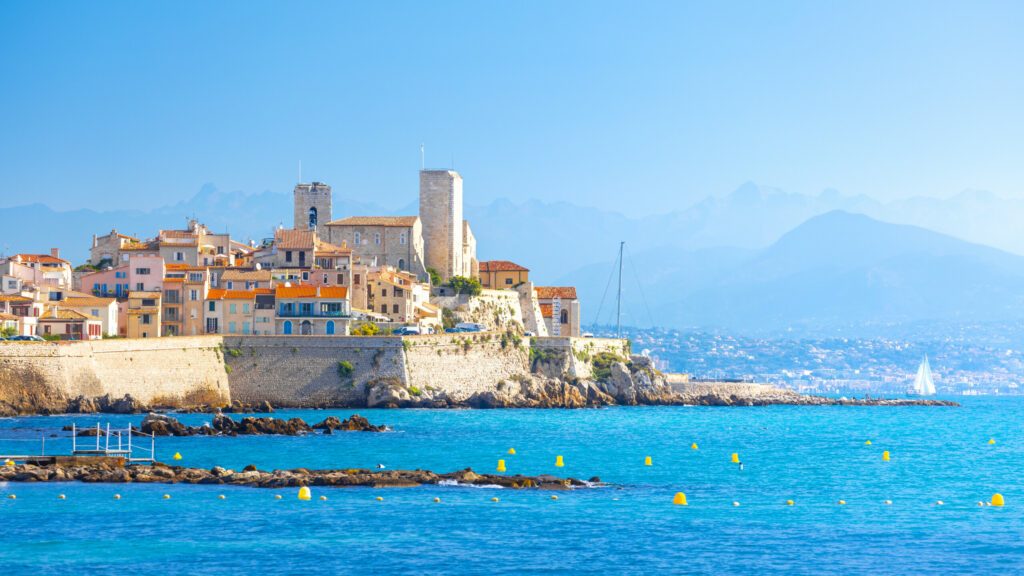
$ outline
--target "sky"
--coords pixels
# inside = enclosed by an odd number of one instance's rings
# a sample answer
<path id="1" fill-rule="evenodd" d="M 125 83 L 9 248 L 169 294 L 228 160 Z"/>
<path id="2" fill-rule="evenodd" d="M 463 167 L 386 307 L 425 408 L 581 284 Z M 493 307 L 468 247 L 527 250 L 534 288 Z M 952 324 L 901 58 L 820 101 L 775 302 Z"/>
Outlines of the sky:
<path id="1" fill-rule="evenodd" d="M 1024 130 L 1024 34 L 1024 4 L 1011 2 L 569 2 L 246 2 L 4 2 L 0 37 L 0 207 L 40 201 L 56 209 L 152 208 L 188 199 L 208 183 L 223 191 L 289 192 L 299 177 L 331 183 L 337 195 L 396 208 L 416 201 L 422 143 L 428 168 L 455 168 L 464 175 L 466 203 L 483 204 L 498 198 L 558 200 L 640 215 L 684 208 L 708 195 L 727 193 L 748 181 L 812 195 L 826 188 L 888 200 L 918 195 L 949 196 L 966 189 L 986 189 L 1004 196 L 1024 196 L 1020 138 Z"/>

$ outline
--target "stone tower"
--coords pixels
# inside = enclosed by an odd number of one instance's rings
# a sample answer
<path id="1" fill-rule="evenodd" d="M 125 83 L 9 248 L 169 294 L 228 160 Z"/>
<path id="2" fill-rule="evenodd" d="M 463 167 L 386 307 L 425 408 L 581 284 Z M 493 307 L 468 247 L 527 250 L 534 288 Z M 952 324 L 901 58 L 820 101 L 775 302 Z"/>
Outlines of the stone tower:
<path id="1" fill-rule="evenodd" d="M 327 231 L 324 225 L 332 220 L 332 191 L 329 185 L 319 182 L 314 182 L 310 184 L 297 184 L 294 190 L 294 230 L 315 230 L 320 240 L 326 240 Z"/>
<path id="2" fill-rule="evenodd" d="M 420 216 L 423 232 L 425 261 L 426 267 L 435 269 L 445 282 L 453 276 L 466 275 L 463 259 L 463 202 L 462 179 L 458 172 L 451 170 L 422 170 L 420 174 Z"/>

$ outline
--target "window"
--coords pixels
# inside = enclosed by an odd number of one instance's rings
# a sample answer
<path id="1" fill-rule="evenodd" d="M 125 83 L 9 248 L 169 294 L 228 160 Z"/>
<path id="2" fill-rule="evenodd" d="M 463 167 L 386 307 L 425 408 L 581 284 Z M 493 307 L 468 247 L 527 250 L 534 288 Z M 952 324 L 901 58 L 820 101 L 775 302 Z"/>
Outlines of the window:
<path id="1" fill-rule="evenodd" d="M 340 273 L 338 274 L 337 275 L 337 284 L 339 285 L 343 285 L 345 284 L 344 279 L 344 275 Z"/>
<path id="2" fill-rule="evenodd" d="M 399 306 L 396 302 L 396 304 L 393 304 L 393 311 L 392 309 L 393 314 L 398 314 L 399 312 Z"/>
<path id="3" fill-rule="evenodd" d="M 208 304 L 208 309 L 211 313 L 216 311 L 216 302 L 212 301 L 211 300 Z"/>
<path id="4" fill-rule="evenodd" d="M 233 314 L 237 313 L 236 303 L 231 303 L 229 306 L 230 313 Z M 234 332 L 234 330 L 231 331 Z"/>
<path id="5" fill-rule="evenodd" d="M 202 282 L 203 280 L 203 274 L 201 273 L 189 273 L 189 281 L 192 282 Z"/>
<path id="6" fill-rule="evenodd" d="M 91 311 L 91 315 L 95 317 L 99 317 L 100 316 L 99 309 L 92 309 Z"/>
<path id="7" fill-rule="evenodd" d="M 285 254 L 285 261 L 288 262 L 292 262 L 293 258 L 292 251 L 286 251 Z"/>
<path id="8" fill-rule="evenodd" d="M 513 283 L 513 279 L 511 278 L 506 278 L 505 280 L 505 284 L 508 285 L 512 285 Z"/>
<path id="9" fill-rule="evenodd" d="M 143 299 L 141 305 L 145 307 L 151 307 L 156 306 L 156 300 L 154 299 Z"/>
<path id="10" fill-rule="evenodd" d="M 175 252 L 174 255 L 174 261 L 180 262 L 184 261 L 184 252 Z"/>
<path id="11" fill-rule="evenodd" d="M 233 281 L 227 281 L 226 284 L 226 289 L 231 290 L 233 289 Z"/>
<path id="12" fill-rule="evenodd" d="M 354 245 L 360 245 L 361 241 L 361 233 L 359 232 L 354 232 Z"/>
<path id="13" fill-rule="evenodd" d="M 404 231 L 400 233 L 400 235 L 399 240 L 401 245 L 405 245 L 407 242 L 407 235 Z"/>
<path id="14" fill-rule="evenodd" d="M 563 324 L 568 324 L 569 322 L 569 317 L 568 310 L 563 309 L 561 312 L 560 319 L 560 323 Z"/>
<path id="15" fill-rule="evenodd" d="M 398 266 L 399 270 L 406 270 L 406 267 L 405 260 L 400 258 L 398 261 Z"/>
<path id="16" fill-rule="evenodd" d="M 243 322 L 243 326 L 242 333 L 247 334 L 251 333 L 251 327 L 249 322 Z"/>
<path id="17" fill-rule="evenodd" d="M 233 334 L 237 332 L 236 331 L 237 326 L 235 322 L 229 322 L 229 325 L 228 332 Z"/>
<path id="18" fill-rule="evenodd" d="M 387 306 L 386 304 L 382 304 L 381 307 L 381 312 L 385 314 L 387 313 Z"/>
<path id="19" fill-rule="evenodd" d="M 140 282 L 136 284 L 136 290 L 141 291 L 145 290 L 144 285 L 145 284 Z"/>
<path id="20" fill-rule="evenodd" d="M 381 244 L 381 234 L 379 233 L 375 233 L 374 236 L 374 242 L 377 246 Z"/>
<path id="21" fill-rule="evenodd" d="M 151 315 L 149 314 L 145 314 L 141 316 L 141 324 L 146 325 L 152 324 L 151 323 Z"/>
<path id="22" fill-rule="evenodd" d="M 329 281 L 328 278 L 328 274 L 324 273 L 322 277 L 323 279 L 323 284 L 327 285 Z"/>
<path id="23" fill-rule="evenodd" d="M 385 288 L 381 288 L 381 295 L 382 297 L 386 297 L 387 295 L 387 289 Z"/>
<path id="24" fill-rule="evenodd" d="M 194 289 L 193 289 L 191 290 L 190 291 L 190 301 L 194 301 L 198 300 L 198 291 Z"/>
<path id="25" fill-rule="evenodd" d="M 250 304 L 248 303 L 243 303 L 243 313 L 246 314 L 250 313 Z"/>
<path id="26" fill-rule="evenodd" d="M 399 288 L 394 288 L 393 291 L 393 295 L 396 297 L 403 297 L 404 293 L 403 289 Z"/>
<path id="27" fill-rule="evenodd" d="M 309 273 L 305 271 L 303 272 L 302 273 L 302 280 L 304 281 L 308 281 L 309 277 Z"/>
<path id="28" fill-rule="evenodd" d="M 136 268 L 135 273 L 139 275 L 149 275 L 152 269 L 148 268 Z"/>
<path id="29" fill-rule="evenodd" d="M 318 217 L 318 212 L 316 207 L 311 207 L 309 210 L 309 229 L 314 229 L 317 227 Z"/>
<path id="30" fill-rule="evenodd" d="M 354 282 L 353 282 L 356 286 L 360 285 L 360 274 L 355 274 L 354 277 Z"/>
<path id="31" fill-rule="evenodd" d="M 124 271 L 116 271 L 115 274 L 115 278 L 120 279 L 126 278 L 126 272 Z"/>

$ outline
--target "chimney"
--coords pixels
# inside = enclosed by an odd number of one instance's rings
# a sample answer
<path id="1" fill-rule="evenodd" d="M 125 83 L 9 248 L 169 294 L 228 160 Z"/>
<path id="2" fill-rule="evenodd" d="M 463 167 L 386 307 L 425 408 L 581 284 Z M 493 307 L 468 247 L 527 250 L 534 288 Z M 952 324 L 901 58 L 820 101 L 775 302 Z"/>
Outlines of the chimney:
<path id="1" fill-rule="evenodd" d="M 50 251 L 50 255 L 55 258 L 59 258 L 59 248 L 51 248 Z"/>

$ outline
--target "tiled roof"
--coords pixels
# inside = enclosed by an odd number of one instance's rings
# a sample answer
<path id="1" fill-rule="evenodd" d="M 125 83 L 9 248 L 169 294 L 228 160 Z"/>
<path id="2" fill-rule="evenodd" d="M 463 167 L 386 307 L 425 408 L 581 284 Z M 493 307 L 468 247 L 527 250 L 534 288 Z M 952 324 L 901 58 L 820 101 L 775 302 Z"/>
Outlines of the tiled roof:
<path id="1" fill-rule="evenodd" d="M 210 289 L 206 298 L 208 300 L 254 300 L 257 295 L 262 294 L 270 294 L 272 290 L 268 289 L 240 290 Z"/>
<path id="2" fill-rule="evenodd" d="M 347 287 L 321 286 L 308 285 L 286 286 L 278 285 L 275 290 L 275 294 L 278 299 L 285 298 L 334 298 L 343 299 L 347 297 Z"/>
<path id="3" fill-rule="evenodd" d="M 479 269 L 481 273 L 486 272 L 513 271 L 529 271 L 529 269 L 510 261 L 498 260 L 492 261 L 481 261 L 479 264 Z"/>
<path id="4" fill-rule="evenodd" d="M 551 299 L 555 298 L 568 299 L 577 299 L 576 287 L 535 287 L 538 299 Z"/>
<path id="5" fill-rule="evenodd" d="M 547 318 L 551 318 L 553 315 L 553 304 L 541 304 L 539 305 L 542 317 Z"/>
<path id="6" fill-rule="evenodd" d="M 90 320 L 99 320 L 92 316 L 67 308 L 58 307 L 57 309 L 51 308 L 46 309 L 40 318 L 40 320 L 69 320 L 73 321 Z"/>
<path id="7" fill-rule="evenodd" d="M 21 317 L 15 315 L 6 313 L 0 312 L 0 320 L 7 321 L 15 320 L 19 320 L 20 318 Z"/>
<path id="8" fill-rule="evenodd" d="M 33 300 L 32 298 L 19 295 L 0 295 L 0 302 L 32 302 Z"/>
<path id="9" fill-rule="evenodd" d="M 241 269 L 226 269 L 221 276 L 221 281 L 269 281 L 271 278 L 271 271 L 268 269 L 259 270 Z"/>
<path id="10" fill-rule="evenodd" d="M 161 230 L 158 235 L 162 238 L 195 238 L 196 234 L 190 230 Z"/>
<path id="11" fill-rule="evenodd" d="M 280 249 L 298 249 L 309 250 L 313 249 L 315 236 L 314 231 L 305 230 L 279 229 L 275 231 L 275 245 Z"/>
<path id="12" fill-rule="evenodd" d="M 418 216 L 353 216 L 329 222 L 328 225 L 361 226 L 407 227 L 413 226 L 419 218 Z"/>
<path id="13" fill-rule="evenodd" d="M 84 306 L 108 306 L 117 300 L 113 298 L 105 298 L 93 296 L 75 296 L 66 298 L 64 302 L 65 302 L 67 306 L 75 307 Z"/>
<path id="14" fill-rule="evenodd" d="M 21 262 L 30 262 L 48 264 L 63 264 L 70 265 L 69 262 L 63 259 L 49 255 L 39 254 L 17 254 L 12 257 L 12 259 L 16 259 Z"/>

